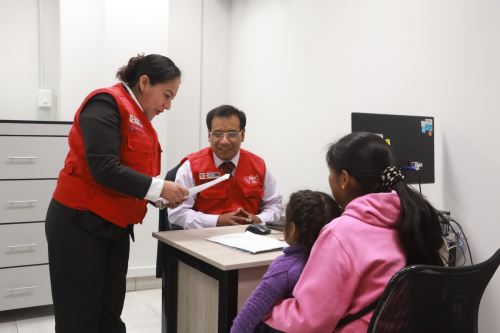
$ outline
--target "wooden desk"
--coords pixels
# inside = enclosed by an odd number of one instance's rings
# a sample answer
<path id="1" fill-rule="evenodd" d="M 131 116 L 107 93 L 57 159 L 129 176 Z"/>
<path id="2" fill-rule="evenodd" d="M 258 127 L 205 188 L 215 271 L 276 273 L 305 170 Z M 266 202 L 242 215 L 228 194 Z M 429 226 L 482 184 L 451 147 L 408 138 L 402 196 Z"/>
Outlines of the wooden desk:
<path id="1" fill-rule="evenodd" d="M 243 232 L 246 226 L 231 226 L 211 228 L 160 232 L 153 233 L 153 237 L 161 241 L 165 257 L 163 281 L 162 296 L 162 333 L 168 333 L 180 332 L 184 333 L 199 332 L 207 333 L 216 332 L 229 332 L 232 322 L 238 311 L 261 279 L 270 264 L 283 251 L 276 251 L 257 254 L 247 253 L 206 240 L 207 237 L 238 232 Z M 269 237 L 283 238 L 282 233 L 274 232 Z"/>

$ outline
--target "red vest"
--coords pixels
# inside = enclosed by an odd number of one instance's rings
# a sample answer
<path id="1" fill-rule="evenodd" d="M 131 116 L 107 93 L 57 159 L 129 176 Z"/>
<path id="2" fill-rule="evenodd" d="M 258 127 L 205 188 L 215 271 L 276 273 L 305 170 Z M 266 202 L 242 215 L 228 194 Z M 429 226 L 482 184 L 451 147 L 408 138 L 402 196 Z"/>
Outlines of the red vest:
<path id="1" fill-rule="evenodd" d="M 121 131 L 120 163 L 148 176 L 157 176 L 160 172 L 160 155 L 161 151 L 156 132 L 144 114 L 121 84 L 117 84 L 109 88 L 99 89 L 91 93 L 83 102 L 76 113 L 73 125 L 68 136 L 70 150 L 66 158 L 64 167 L 60 172 L 53 198 L 62 204 L 68 207 L 81 210 L 89 210 L 106 220 L 121 227 L 142 222 L 147 210 L 146 207 L 147 201 L 130 196 L 98 184 L 91 175 L 85 156 L 85 147 L 79 121 L 80 113 L 90 98 L 99 93 L 107 93 L 112 95 L 117 103 L 121 118 L 120 133 Z"/>
<path id="2" fill-rule="evenodd" d="M 264 191 L 264 183 L 266 168 L 264 160 L 257 156 L 245 150 L 240 149 L 240 156 L 234 177 L 232 176 L 227 180 L 198 193 L 193 209 L 208 214 L 221 214 L 233 211 L 240 207 L 253 214 L 258 214 Z M 189 160 L 195 184 L 199 185 L 214 179 L 218 174 L 223 175 L 222 171 L 216 167 L 213 157 L 213 151 L 209 148 L 205 148 L 184 158 L 183 162 L 187 159 Z"/>

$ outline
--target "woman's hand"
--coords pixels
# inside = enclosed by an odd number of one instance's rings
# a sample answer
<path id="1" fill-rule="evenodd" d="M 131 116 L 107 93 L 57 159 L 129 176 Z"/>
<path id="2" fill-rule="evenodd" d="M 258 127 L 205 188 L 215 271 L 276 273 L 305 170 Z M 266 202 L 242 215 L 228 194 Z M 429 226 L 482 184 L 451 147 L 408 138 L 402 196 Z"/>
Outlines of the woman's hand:
<path id="1" fill-rule="evenodd" d="M 189 192 L 186 188 L 179 184 L 175 182 L 169 181 L 164 181 L 163 187 L 161 193 L 161 197 L 167 200 L 169 208 L 174 208 L 181 204 L 187 197 Z"/>

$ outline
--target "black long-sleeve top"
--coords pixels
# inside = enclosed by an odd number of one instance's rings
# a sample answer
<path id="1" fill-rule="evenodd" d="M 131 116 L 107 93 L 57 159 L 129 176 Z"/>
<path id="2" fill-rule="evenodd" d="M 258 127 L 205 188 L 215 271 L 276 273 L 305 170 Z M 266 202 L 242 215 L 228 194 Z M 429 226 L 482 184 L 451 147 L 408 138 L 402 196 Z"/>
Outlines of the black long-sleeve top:
<path id="1" fill-rule="evenodd" d="M 152 181 L 151 177 L 136 171 L 120 163 L 120 156 L 121 134 L 120 128 L 121 122 L 120 112 L 113 96 L 106 93 L 101 93 L 94 96 L 89 100 L 79 116 L 80 126 L 82 132 L 85 149 L 86 158 L 92 175 L 97 183 L 123 193 L 143 200 L 148 191 Z"/>

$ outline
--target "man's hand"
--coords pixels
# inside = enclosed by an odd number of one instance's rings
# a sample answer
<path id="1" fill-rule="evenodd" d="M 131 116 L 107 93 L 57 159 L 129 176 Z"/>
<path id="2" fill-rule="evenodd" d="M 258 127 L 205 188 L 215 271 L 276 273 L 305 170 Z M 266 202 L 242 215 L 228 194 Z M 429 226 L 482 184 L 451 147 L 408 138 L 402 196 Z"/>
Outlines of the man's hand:
<path id="1" fill-rule="evenodd" d="M 240 214 L 238 215 L 247 218 L 251 224 L 261 224 L 262 222 L 259 217 L 248 212 L 242 208 L 239 208 Z"/>
<path id="2" fill-rule="evenodd" d="M 244 224 L 248 224 L 252 223 L 251 219 L 248 218 L 245 213 L 242 213 L 242 208 L 238 208 L 237 210 L 232 212 L 219 215 L 216 226 L 227 226 Z"/>

